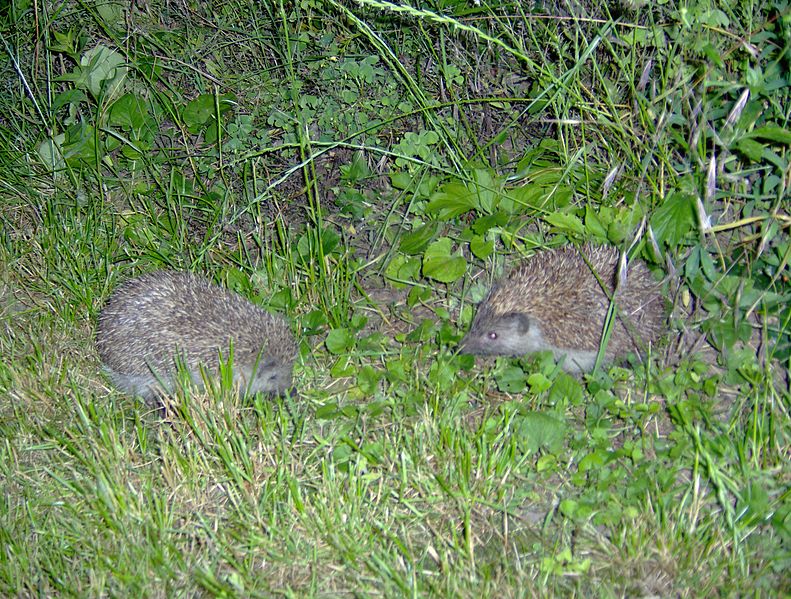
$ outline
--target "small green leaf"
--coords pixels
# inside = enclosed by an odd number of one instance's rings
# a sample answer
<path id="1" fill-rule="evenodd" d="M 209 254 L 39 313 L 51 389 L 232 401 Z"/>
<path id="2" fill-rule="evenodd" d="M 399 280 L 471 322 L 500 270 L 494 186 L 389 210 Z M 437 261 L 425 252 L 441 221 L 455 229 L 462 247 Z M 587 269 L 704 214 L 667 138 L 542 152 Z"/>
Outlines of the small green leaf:
<path id="1" fill-rule="evenodd" d="M 559 504 L 559 510 L 562 515 L 569 519 L 574 520 L 579 505 L 577 501 L 570 499 L 563 499 Z"/>
<path id="2" fill-rule="evenodd" d="M 514 203 L 521 208 L 531 208 L 544 209 L 549 201 L 550 188 L 532 184 L 514 188 L 507 193 Z"/>
<path id="3" fill-rule="evenodd" d="M 494 242 L 485 240 L 485 238 L 479 235 L 475 235 L 470 242 L 470 250 L 476 257 L 483 260 L 489 257 L 494 252 Z"/>
<path id="4" fill-rule="evenodd" d="M 741 138 L 733 146 L 734 149 L 741 153 L 754 162 L 759 162 L 763 155 L 764 147 L 761 143 L 749 138 Z"/>
<path id="5" fill-rule="evenodd" d="M 541 393 L 549 389 L 552 383 L 544 374 L 540 372 L 532 373 L 528 378 L 528 384 L 532 393 Z"/>
<path id="6" fill-rule="evenodd" d="M 346 183 L 353 184 L 365 179 L 371 175 L 371 171 L 366 160 L 362 152 L 356 152 L 353 156 L 349 164 L 344 165 L 340 165 L 341 180 Z"/>
<path id="7" fill-rule="evenodd" d="M 327 318 L 324 312 L 320 310 L 314 310 L 304 315 L 301 319 L 301 324 L 305 334 L 310 336 L 318 334 L 323 331 L 324 328 L 327 324 Z"/>
<path id="8" fill-rule="evenodd" d="M 427 214 L 434 215 L 443 220 L 449 220 L 476 208 L 476 199 L 473 193 L 463 184 L 459 182 L 451 182 L 444 185 L 436 192 L 432 196 L 425 210 Z"/>
<path id="9" fill-rule="evenodd" d="M 531 411 L 521 416 L 518 432 L 519 439 L 528 449 L 532 453 L 542 449 L 550 453 L 556 453 L 562 449 L 566 430 L 565 422 L 554 415 L 542 412 L 535 412 Z"/>
<path id="10" fill-rule="evenodd" d="M 519 366 L 508 366 L 500 372 L 495 375 L 495 381 L 499 390 L 503 392 L 512 393 L 521 393 L 526 387 L 525 373 Z"/>
<path id="11" fill-rule="evenodd" d="M 395 189 L 404 190 L 409 188 L 413 184 L 414 178 L 410 173 L 402 171 L 397 171 L 390 174 L 390 180 L 391 184 Z"/>
<path id="12" fill-rule="evenodd" d="M 364 395 L 371 395 L 375 392 L 382 377 L 382 373 L 378 371 L 369 365 L 365 365 L 359 370 L 357 377 L 357 385 Z"/>
<path id="13" fill-rule="evenodd" d="M 336 419 L 342 413 L 339 409 L 336 401 L 332 401 L 328 403 L 321 406 L 317 409 L 315 413 L 315 417 L 320 420 Z"/>
<path id="14" fill-rule="evenodd" d="M 576 216 L 563 213 L 552 213 L 545 217 L 545 220 L 550 224 L 563 231 L 568 231 L 582 235 L 585 231 L 585 228 L 581 220 Z"/>
<path id="15" fill-rule="evenodd" d="M 456 380 L 456 370 L 451 362 L 444 360 L 438 360 L 433 362 L 429 370 L 429 382 L 433 385 L 440 391 L 449 391 Z"/>
<path id="16" fill-rule="evenodd" d="M 598 213 L 589 205 L 585 207 L 585 225 L 590 235 L 603 241 L 608 239 L 607 231 Z"/>
<path id="17" fill-rule="evenodd" d="M 775 125 L 766 125 L 768 126 L 759 127 L 752 131 L 748 136 L 767 140 L 787 145 L 791 145 L 791 132 L 787 129 L 779 127 Z"/>
<path id="18" fill-rule="evenodd" d="M 125 94 L 114 102 L 109 112 L 110 124 L 128 130 L 137 130 L 143 127 L 148 117 L 148 110 L 145 101 L 140 97 L 134 94 Z"/>
<path id="19" fill-rule="evenodd" d="M 593 469 L 598 468 L 605 464 L 607 460 L 607 454 L 605 451 L 596 449 L 580 460 L 578 467 L 579 472 L 583 473 Z"/>
<path id="20" fill-rule="evenodd" d="M 421 263 L 420 258 L 409 257 L 399 254 L 390 261 L 385 270 L 385 275 L 395 288 L 404 288 L 408 282 L 414 282 L 418 277 L 420 271 Z M 417 290 L 417 287 L 412 288 Z"/>
<path id="21" fill-rule="evenodd" d="M 339 328 L 338 329 L 334 329 L 329 332 L 325 341 L 325 344 L 329 352 L 336 355 L 345 352 L 354 345 L 355 337 L 347 328 Z"/>
<path id="22" fill-rule="evenodd" d="M 95 128 L 84 123 L 80 123 L 68 128 L 66 132 L 66 140 L 62 147 L 63 156 L 68 164 L 75 165 L 83 163 L 93 166 L 99 163 L 101 151 L 101 142 L 97 137 Z"/>
<path id="23" fill-rule="evenodd" d="M 119 92 L 127 75 L 126 59 L 119 53 L 105 46 L 100 45 L 85 52 L 80 60 L 79 73 L 79 79 L 75 82 L 76 86 L 88 90 L 97 100 L 103 91 L 107 97 L 112 97 Z"/>
<path id="24" fill-rule="evenodd" d="M 423 274 L 427 277 L 445 283 L 449 283 L 457 280 L 463 276 L 466 270 L 466 261 L 462 256 L 450 256 L 451 245 L 452 241 L 448 238 L 442 238 L 429 245 L 425 253 L 423 259 Z"/>
<path id="25" fill-rule="evenodd" d="M 339 357 L 336 361 L 330 368 L 330 373 L 332 377 L 337 378 L 351 377 L 357 372 L 357 365 L 352 360 L 350 356 L 347 354 Z"/>
<path id="26" fill-rule="evenodd" d="M 472 230 L 477 234 L 482 236 L 487 232 L 493 228 L 505 226 L 508 222 L 508 215 L 502 212 L 497 212 L 493 214 L 483 216 L 475 220 L 472 226 Z"/>
<path id="27" fill-rule="evenodd" d="M 52 138 L 46 139 L 40 143 L 37 149 L 37 153 L 43 164 L 48 168 L 49 172 L 54 172 L 65 168 L 66 164 L 63 155 L 62 146 L 65 140 L 65 134 L 60 134 Z"/>
<path id="28" fill-rule="evenodd" d="M 577 405 L 581 404 L 584 398 L 584 393 L 581 385 L 578 379 L 565 373 L 561 373 L 552 384 L 548 400 L 553 404 L 561 402 L 566 402 L 572 405 Z"/>
<path id="29" fill-rule="evenodd" d="M 420 324 L 406 335 L 406 340 L 413 343 L 429 341 L 435 332 L 435 326 L 433 321 L 429 319 L 423 319 Z"/>
<path id="30" fill-rule="evenodd" d="M 55 110 L 67 105 L 75 106 L 82 102 L 86 101 L 88 97 L 82 90 L 76 89 L 69 89 L 55 96 L 53 100 L 52 109 Z"/>
<path id="31" fill-rule="evenodd" d="M 463 258 L 459 256 L 453 256 L 449 257 L 442 257 L 432 258 L 423 262 L 423 273 L 427 278 L 432 279 L 441 283 L 451 283 L 459 280 L 467 269 L 467 261 Z"/>
<path id="32" fill-rule="evenodd" d="M 677 191 L 670 194 L 655 212 L 651 219 L 651 223 L 655 236 L 660 243 L 670 247 L 675 247 L 695 228 L 695 217 L 693 205 L 695 199 L 687 193 Z"/>
<path id="33" fill-rule="evenodd" d="M 536 468 L 537 472 L 543 472 L 554 469 L 558 462 L 557 457 L 551 454 L 547 454 L 541 456 L 536 463 Z"/>
<path id="34" fill-rule="evenodd" d="M 435 221 L 418 227 L 409 233 L 402 236 L 399 246 L 399 249 L 406 254 L 415 255 L 423 251 L 434 236 L 438 229 L 438 225 Z"/>
<path id="35" fill-rule="evenodd" d="M 210 94 L 202 94 L 190 101 L 184 109 L 182 116 L 184 122 L 192 133 L 196 133 L 215 116 L 215 97 Z"/>

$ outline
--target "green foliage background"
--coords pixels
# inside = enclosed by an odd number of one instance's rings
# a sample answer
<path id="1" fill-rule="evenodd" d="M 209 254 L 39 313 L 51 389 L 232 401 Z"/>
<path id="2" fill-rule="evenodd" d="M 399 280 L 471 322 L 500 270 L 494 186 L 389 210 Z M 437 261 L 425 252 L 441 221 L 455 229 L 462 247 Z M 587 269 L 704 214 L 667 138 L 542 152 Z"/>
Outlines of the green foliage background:
<path id="1" fill-rule="evenodd" d="M 564 595 L 639 596 L 776 595 L 789 589 L 789 296 L 789 60 L 791 12 L 787 1 L 588 2 L 346 1 L 30 2 L 1 2 L 0 189 L 0 592 L 5 595 L 414 596 Z M 291 319 L 301 345 L 295 398 L 238 398 L 225 383 L 202 394 L 187 387 L 175 395 L 168 419 L 107 387 L 93 345 L 94 320 L 108 294 L 128 276 L 159 268 L 193 269 Z M 614 244 L 662 276 L 672 310 L 667 338 L 646 357 L 574 379 L 545 355 L 483 362 L 454 353 L 478 302 L 505 267 L 542 249 L 586 242 Z"/>

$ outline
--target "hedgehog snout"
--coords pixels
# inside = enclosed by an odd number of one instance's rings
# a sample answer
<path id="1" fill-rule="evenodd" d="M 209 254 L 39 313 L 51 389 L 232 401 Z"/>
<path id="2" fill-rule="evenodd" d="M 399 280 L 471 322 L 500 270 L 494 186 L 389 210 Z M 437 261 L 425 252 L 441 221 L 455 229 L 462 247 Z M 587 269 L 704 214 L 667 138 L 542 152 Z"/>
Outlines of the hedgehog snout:
<path id="1" fill-rule="evenodd" d="M 540 332 L 531 321 L 530 317 L 523 313 L 513 312 L 508 314 L 493 316 L 487 316 L 476 320 L 468 333 L 460 344 L 460 352 L 475 355 L 518 355 L 532 351 L 535 343 L 533 337 L 540 336 Z"/>
<path id="2" fill-rule="evenodd" d="M 257 372 L 250 385 L 250 390 L 252 393 L 259 392 L 271 394 L 293 393 L 292 384 L 292 370 L 290 365 L 269 364 L 264 366 L 259 367 Z"/>

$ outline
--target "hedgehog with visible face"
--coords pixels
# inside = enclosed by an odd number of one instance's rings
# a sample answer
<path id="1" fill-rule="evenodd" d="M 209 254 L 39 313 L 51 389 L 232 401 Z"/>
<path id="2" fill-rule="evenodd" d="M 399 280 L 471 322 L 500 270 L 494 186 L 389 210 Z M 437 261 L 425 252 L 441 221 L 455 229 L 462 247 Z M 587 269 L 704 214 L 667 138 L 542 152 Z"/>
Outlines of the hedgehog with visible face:
<path id="1" fill-rule="evenodd" d="M 541 252 L 519 265 L 493 286 L 485 300 L 479 305 L 470 330 L 461 343 L 461 352 L 476 355 L 520 356 L 540 351 L 550 350 L 566 371 L 573 373 L 587 372 L 593 369 L 598 351 L 610 302 L 608 295 L 615 289 L 619 262 L 619 251 L 614 247 L 586 245 L 580 248 L 567 247 Z M 646 265 L 638 260 L 629 264 L 627 276 L 618 286 L 614 297 L 616 312 L 604 359 L 610 362 L 631 352 L 642 354 L 649 345 L 657 340 L 666 328 L 665 302 L 661 292 L 661 285 L 655 281 Z M 604 292 L 599 281 L 607 287 L 608 294 Z M 583 252 L 590 265 L 582 257 Z"/>
<path id="2" fill-rule="evenodd" d="M 202 387 L 201 366 L 214 376 L 218 375 L 220 355 L 226 361 L 233 346 L 233 381 L 243 392 L 277 394 L 290 390 L 297 346 L 286 320 L 267 312 L 238 295 L 215 285 L 203 278 L 186 272 L 156 271 L 133 279 L 121 285 L 110 297 L 99 315 L 96 340 L 98 352 L 106 373 L 114 385 L 123 392 L 143 397 L 149 404 L 155 404 L 162 394 L 171 394 L 175 385 L 176 363 L 181 361 L 196 385 Z"/>

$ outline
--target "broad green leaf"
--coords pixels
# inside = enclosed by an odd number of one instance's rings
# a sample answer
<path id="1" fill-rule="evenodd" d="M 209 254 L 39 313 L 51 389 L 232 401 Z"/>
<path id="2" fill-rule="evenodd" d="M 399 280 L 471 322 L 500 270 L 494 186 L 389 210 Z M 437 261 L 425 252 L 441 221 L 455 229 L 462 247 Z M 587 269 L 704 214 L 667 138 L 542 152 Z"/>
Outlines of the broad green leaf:
<path id="1" fill-rule="evenodd" d="M 430 245 L 424 254 L 423 261 L 423 274 L 427 277 L 445 283 L 452 282 L 461 278 L 466 270 L 466 260 L 460 256 L 451 256 L 450 253 L 452 241 L 448 238 L 441 238 Z"/>
<path id="2" fill-rule="evenodd" d="M 500 199 L 499 187 L 501 185 L 493 178 L 491 173 L 485 169 L 474 169 L 471 173 L 471 180 L 467 182 L 467 186 L 474 198 L 475 206 L 484 213 L 492 213 L 498 204 Z"/>
<path id="3" fill-rule="evenodd" d="M 81 89 L 69 89 L 55 96 L 52 105 L 52 110 L 57 110 L 66 105 L 70 105 L 74 106 L 82 102 L 87 100 L 87 95 Z"/>
<path id="4" fill-rule="evenodd" d="M 569 231 L 581 235 L 585 233 L 585 228 L 581 220 L 577 217 L 573 215 L 562 213 L 553 213 L 546 216 L 545 219 L 548 223 L 563 231 Z"/>
<path id="5" fill-rule="evenodd" d="M 460 279 L 464 274 L 466 270 L 466 261 L 463 257 L 457 256 L 455 257 L 436 257 L 424 261 L 423 268 L 423 272 L 426 277 L 445 283 L 449 283 Z"/>
<path id="6" fill-rule="evenodd" d="M 62 146 L 65 139 L 65 134 L 60 134 L 52 138 L 48 138 L 41 142 L 37 149 L 37 153 L 43 164 L 48 168 L 49 172 L 54 172 L 65 168 L 66 164 L 63 155 Z"/>
<path id="7" fill-rule="evenodd" d="M 97 145 L 102 142 L 97 138 L 95 128 L 84 123 L 80 123 L 69 128 L 66 132 L 66 140 L 62 147 L 63 156 L 68 164 L 76 165 L 82 162 L 94 166 L 99 163 L 101 151 Z"/>
<path id="8" fill-rule="evenodd" d="M 434 236 L 438 229 L 438 223 L 434 222 L 417 227 L 409 233 L 402 236 L 399 247 L 402 252 L 412 255 L 418 254 L 423 251 Z"/>
<path id="9" fill-rule="evenodd" d="M 215 117 L 215 113 L 218 108 L 221 115 L 231 109 L 235 102 L 233 94 L 224 94 L 218 98 L 211 94 L 202 94 L 190 101 L 183 110 L 182 117 L 189 130 L 193 133 L 197 133 L 208 123 Z"/>
<path id="10" fill-rule="evenodd" d="M 753 162 L 759 162 L 762 158 L 764 149 L 764 145 L 750 138 L 741 138 L 733 146 L 734 149 L 743 154 Z"/>
<path id="11" fill-rule="evenodd" d="M 336 355 L 345 352 L 354 345 L 355 338 L 352 332 L 345 328 L 337 328 L 339 329 L 334 329 L 329 332 L 325 341 L 325 344 L 329 352 Z"/>
<path id="12" fill-rule="evenodd" d="M 96 10 L 105 26 L 108 26 L 113 29 L 117 29 L 124 24 L 124 4 L 119 1 L 106 1 L 104 2 L 97 2 L 95 6 Z"/>
<path id="13" fill-rule="evenodd" d="M 494 375 L 498 390 L 508 393 L 520 393 L 526 388 L 527 383 L 524 371 L 519 366 L 509 366 Z"/>
<path id="14" fill-rule="evenodd" d="M 143 99 L 134 94 L 125 94 L 113 103 L 109 115 L 110 124 L 128 130 L 137 130 L 143 127 L 149 115 L 146 103 Z"/>
<path id="15" fill-rule="evenodd" d="M 580 382 L 577 378 L 562 372 L 553 383 L 550 390 L 548 399 L 551 404 L 555 404 L 561 402 L 566 402 L 572 405 L 577 405 L 581 404 L 584 398 L 584 393 Z"/>
<path id="16" fill-rule="evenodd" d="M 80 76 L 79 81 L 75 83 L 78 87 L 88 90 L 97 100 L 103 91 L 108 98 L 115 96 L 120 90 L 126 76 L 127 71 L 125 58 L 117 52 L 105 46 L 100 45 L 85 52 L 80 61 Z"/>
<path id="17" fill-rule="evenodd" d="M 490 256 L 494 250 L 494 241 L 487 241 L 483 236 L 475 235 L 470 242 L 470 250 L 478 259 L 484 259 Z"/>
<path id="18" fill-rule="evenodd" d="M 424 255 L 425 258 L 442 257 L 449 256 L 452 248 L 452 240 L 447 237 L 443 237 L 430 244 Z"/>
<path id="19" fill-rule="evenodd" d="M 791 131 L 774 125 L 765 126 L 757 128 L 751 132 L 749 136 L 768 140 L 787 145 L 791 145 Z"/>
<path id="20" fill-rule="evenodd" d="M 363 394 L 370 395 L 375 392 L 383 375 L 380 371 L 378 371 L 369 365 L 365 365 L 359 370 L 357 377 L 357 385 Z"/>
<path id="21" fill-rule="evenodd" d="M 540 393 L 549 389 L 552 383 L 544 374 L 540 372 L 532 373 L 528 378 L 528 383 L 530 387 L 531 392 L 536 393 Z"/>
<path id="22" fill-rule="evenodd" d="M 413 184 L 414 178 L 410 173 L 402 171 L 397 171 L 390 174 L 390 180 L 391 184 L 395 189 L 404 190 L 408 188 Z"/>
<path id="23" fill-rule="evenodd" d="M 544 208 L 548 201 L 549 197 L 549 190 L 542 186 L 530 184 L 515 188 L 509 191 L 508 194 L 517 205 L 523 208 L 527 207 L 538 208 Z"/>
<path id="24" fill-rule="evenodd" d="M 477 205 L 475 195 L 463 184 L 459 182 L 451 182 L 444 185 L 436 192 L 432 194 L 431 199 L 426 207 L 426 214 L 434 214 L 444 220 L 451 219 L 471 210 L 475 209 Z"/>
<path id="25" fill-rule="evenodd" d="M 675 247 L 695 228 L 695 216 L 693 204 L 695 200 L 692 196 L 682 192 L 673 192 L 666 198 L 664 202 L 655 212 L 651 219 L 652 228 L 658 243 L 671 247 Z"/>
<path id="26" fill-rule="evenodd" d="M 416 281 L 420 272 L 421 262 L 419 258 L 403 256 L 399 254 L 394 257 L 387 266 L 385 270 L 385 275 L 396 288 L 401 288 L 406 287 L 406 283 Z M 416 286 L 412 289 L 418 289 Z"/>
<path id="27" fill-rule="evenodd" d="M 520 425 L 518 431 L 519 441 L 532 453 L 542 449 L 550 453 L 556 453 L 562 449 L 566 430 L 566 423 L 557 416 L 542 412 L 528 412 L 520 417 Z"/>

